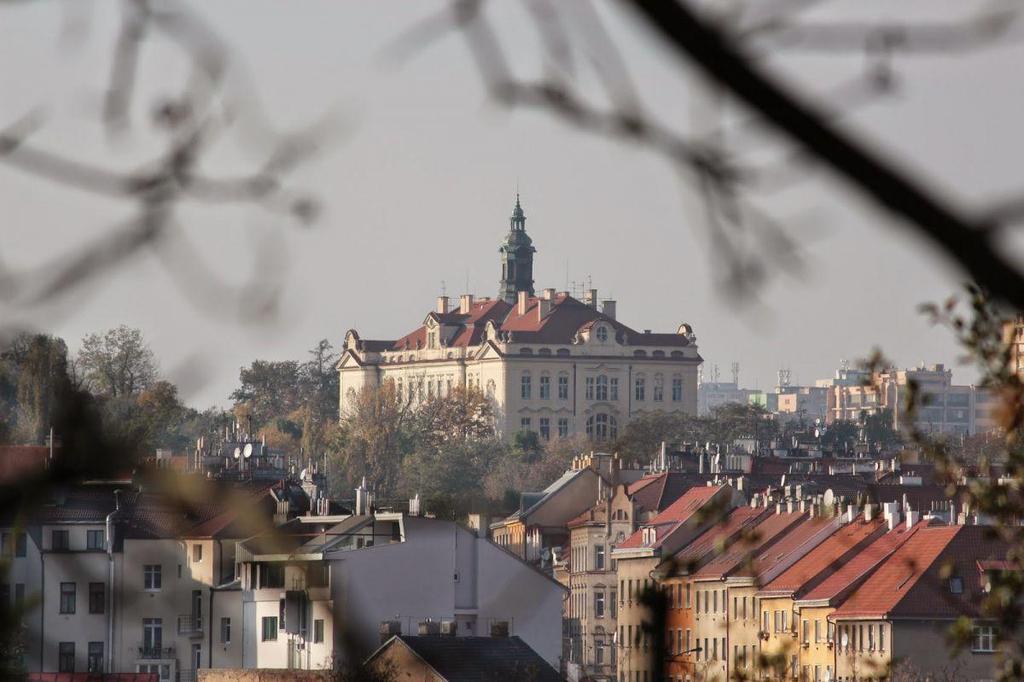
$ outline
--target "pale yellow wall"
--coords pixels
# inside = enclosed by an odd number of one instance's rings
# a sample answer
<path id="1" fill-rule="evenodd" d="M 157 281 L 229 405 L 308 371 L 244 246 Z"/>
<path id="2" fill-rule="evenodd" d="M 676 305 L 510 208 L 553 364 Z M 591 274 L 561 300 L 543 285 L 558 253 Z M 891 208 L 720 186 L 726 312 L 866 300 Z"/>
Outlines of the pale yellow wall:
<path id="1" fill-rule="evenodd" d="M 694 646 L 699 646 L 703 649 L 695 658 L 695 670 L 701 679 L 714 680 L 725 680 L 727 676 L 728 657 L 730 648 L 728 637 L 728 590 L 724 582 L 717 580 L 712 581 L 691 581 L 691 590 Z M 723 638 L 725 642 L 723 652 Z"/>
<path id="2" fill-rule="evenodd" d="M 642 635 L 638 644 L 636 639 L 641 630 L 641 624 L 650 617 L 647 609 L 641 605 L 638 598 L 644 587 L 654 585 L 650 575 L 657 565 L 658 559 L 652 558 L 619 558 L 617 562 L 617 575 L 620 586 L 625 586 L 621 594 L 619 605 L 618 627 L 621 634 L 618 641 L 618 660 L 619 670 L 632 682 L 636 673 L 640 672 L 642 681 L 644 670 L 650 675 L 653 651 L 649 637 L 645 648 Z"/>
<path id="3" fill-rule="evenodd" d="M 756 588 L 752 586 L 729 586 L 728 593 L 730 614 L 728 628 L 728 662 L 730 676 L 738 669 L 753 670 L 756 665 L 757 656 L 763 643 L 758 636 L 759 627 L 759 608 L 756 602 Z M 736 647 L 739 647 L 739 658 L 743 659 L 743 652 L 747 652 L 744 661 L 737 660 Z M 734 599 L 736 606 L 734 610 Z"/>

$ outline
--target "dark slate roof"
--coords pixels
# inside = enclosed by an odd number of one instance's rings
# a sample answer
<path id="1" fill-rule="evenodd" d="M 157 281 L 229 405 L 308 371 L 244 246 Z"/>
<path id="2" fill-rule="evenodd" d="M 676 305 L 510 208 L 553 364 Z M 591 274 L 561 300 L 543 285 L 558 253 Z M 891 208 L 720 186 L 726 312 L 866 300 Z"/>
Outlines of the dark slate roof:
<path id="1" fill-rule="evenodd" d="M 557 671 L 518 637 L 483 637 L 415 636 L 398 635 L 380 650 L 400 640 L 448 682 L 493 682 L 497 680 L 504 682 L 561 682 L 562 678 Z"/>

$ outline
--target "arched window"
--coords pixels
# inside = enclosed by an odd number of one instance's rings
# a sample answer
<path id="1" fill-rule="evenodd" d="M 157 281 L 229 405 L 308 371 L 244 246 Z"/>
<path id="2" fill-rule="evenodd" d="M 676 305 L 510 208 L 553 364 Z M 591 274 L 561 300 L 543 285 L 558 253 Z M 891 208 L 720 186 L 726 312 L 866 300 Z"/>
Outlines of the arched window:
<path id="1" fill-rule="evenodd" d="M 569 349 L 563 348 L 559 348 L 561 349 L 557 349 L 556 354 L 558 356 L 568 356 L 571 354 L 570 353 Z"/>
<path id="2" fill-rule="evenodd" d="M 654 377 L 653 396 L 653 400 L 657 402 L 663 401 L 664 393 L 664 379 L 662 374 L 658 373 Z"/>
<path id="3" fill-rule="evenodd" d="M 656 358 L 664 358 L 665 356 L 665 352 L 660 350 L 656 350 L 652 352 L 652 356 Z"/>
<path id="4" fill-rule="evenodd" d="M 550 399 L 551 385 L 550 379 L 551 378 L 548 372 L 542 372 L 540 376 L 539 393 L 540 399 L 545 400 Z"/>
<path id="5" fill-rule="evenodd" d="M 608 377 L 604 375 L 600 375 L 597 377 L 596 392 L 596 400 L 601 401 L 608 401 Z"/>
<path id="6" fill-rule="evenodd" d="M 542 348 L 538 350 L 538 355 L 545 356 L 549 356 L 552 354 L 550 349 L 548 348 Z"/>
<path id="7" fill-rule="evenodd" d="M 532 348 L 527 347 L 523 347 L 519 351 L 521 355 L 531 355 L 534 353 L 533 352 Z"/>
<path id="8" fill-rule="evenodd" d="M 597 441 L 605 441 L 617 439 L 617 421 L 613 416 L 603 413 L 588 417 L 586 421 L 586 435 L 590 438 Z"/>
<path id="9" fill-rule="evenodd" d="M 607 341 L 608 337 L 608 329 L 604 326 L 598 326 L 596 330 L 596 337 L 598 341 L 603 343 Z"/>
<path id="10" fill-rule="evenodd" d="M 673 358 L 683 358 L 685 354 L 681 351 L 676 350 L 678 351 L 672 351 L 669 355 Z"/>
<path id="11" fill-rule="evenodd" d="M 521 399 L 530 399 L 532 394 L 532 381 L 530 371 L 524 371 L 521 378 Z"/>
<path id="12" fill-rule="evenodd" d="M 495 381 L 492 379 L 487 381 L 486 392 L 487 397 L 493 399 L 495 395 L 496 388 Z"/>
<path id="13" fill-rule="evenodd" d="M 633 355 L 635 356 L 633 357 L 646 357 L 647 355 L 646 351 L 637 349 L 639 350 L 634 351 Z"/>
<path id="14" fill-rule="evenodd" d="M 569 400 L 569 377 L 568 373 L 563 372 L 558 375 L 558 400 Z"/>

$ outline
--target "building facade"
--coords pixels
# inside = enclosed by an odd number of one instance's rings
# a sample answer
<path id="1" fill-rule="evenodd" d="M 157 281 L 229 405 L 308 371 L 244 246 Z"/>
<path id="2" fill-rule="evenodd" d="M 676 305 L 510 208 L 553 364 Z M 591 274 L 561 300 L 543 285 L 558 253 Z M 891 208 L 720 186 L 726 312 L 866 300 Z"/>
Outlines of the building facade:
<path id="1" fill-rule="evenodd" d="M 498 431 L 506 435 L 532 430 L 543 440 L 583 433 L 597 441 L 612 441 L 631 420 L 653 411 L 697 414 L 697 373 L 701 360 L 691 326 L 681 323 L 673 334 L 634 330 L 616 319 L 616 301 L 606 300 L 599 306 L 597 291 L 591 288 L 581 300 L 549 288 L 535 296 L 532 274 L 535 248 L 525 230 L 525 216 L 517 199 L 509 234 L 500 247 L 502 278 L 495 299 L 462 295 L 456 308 L 445 295 L 416 329 L 398 339 L 382 340 L 363 339 L 355 329 L 348 331 L 337 367 L 340 375 L 339 407 L 344 415 L 361 390 L 391 383 L 401 400 L 414 404 L 447 394 L 457 387 L 480 390 L 494 400 L 498 415 Z"/>

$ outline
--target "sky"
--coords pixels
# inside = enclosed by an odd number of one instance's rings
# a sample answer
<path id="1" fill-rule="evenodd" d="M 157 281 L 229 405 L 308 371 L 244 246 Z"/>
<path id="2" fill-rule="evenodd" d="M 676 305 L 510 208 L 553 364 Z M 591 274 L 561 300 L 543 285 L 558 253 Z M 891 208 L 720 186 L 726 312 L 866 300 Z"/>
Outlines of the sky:
<path id="1" fill-rule="evenodd" d="M 490 99 L 461 37 L 453 32 L 419 48 L 397 65 L 386 48 L 445 5 L 431 3 L 223 1 L 197 4 L 204 20 L 232 47 L 232 73 L 253 85 L 263 119 L 275 129 L 292 130 L 315 124 L 327 130 L 315 158 L 287 178 L 290 185 L 319 199 L 324 212 L 311 228 L 253 206 L 181 206 L 178 229 L 194 244 L 199 269 L 171 269 L 161 251 L 149 250 L 50 305 L 25 307 L 0 302 L 0 325 L 32 327 L 63 336 L 74 351 L 85 334 L 122 324 L 141 328 L 168 375 L 195 406 L 226 405 L 240 368 L 254 359 L 299 359 L 322 337 L 339 346 L 350 327 L 366 338 L 395 338 L 417 327 L 440 293 L 496 295 L 500 269 L 498 251 L 518 189 L 536 249 L 536 288 L 586 281 L 618 303 L 618 319 L 635 328 L 673 332 L 682 321 L 693 325 L 708 377 L 716 364 L 724 381 L 737 361 L 742 385 L 770 389 L 780 368 L 790 369 L 794 383 L 810 383 L 880 347 L 896 364 L 947 363 L 961 382 L 973 381 L 947 331 L 933 328 L 916 310 L 920 303 L 944 299 L 959 289 L 963 276 L 922 241 L 818 167 L 806 167 L 791 187 L 753 198 L 796 236 L 805 257 L 802 272 L 769 261 L 772 276 L 752 301 L 726 296 L 703 226 L 703 206 L 683 177 L 657 153 L 575 129 L 544 111 L 510 110 Z M 98 121 L 118 18 L 114 3 L 78 4 L 70 15 L 62 3 L 14 3 L 0 10 L 0 127 L 36 111 L 43 122 L 31 139 L 40 148 L 121 171 L 135 167 L 159 147 L 146 115 L 157 97 L 179 87 L 188 73 L 178 51 L 159 37 L 145 44 L 131 129 L 109 137 Z M 1024 46 L 1012 43 L 973 53 L 898 58 L 896 95 L 847 113 L 841 122 L 957 204 L 973 209 L 1015 190 L 1024 141 L 1018 130 L 1024 109 L 1024 90 L 1016 84 Z M 0 263 L 15 270 L 32 269 L 80 249 L 132 216 L 131 205 L 54 185 L 0 163 Z M 627 65 L 646 112 L 685 135 L 697 135 L 707 121 L 706 90 L 617 4 L 599 4 L 599 12 Z M 952 1 L 834 1 L 806 16 L 814 21 L 955 21 L 981 5 Z M 769 66 L 808 96 L 825 93 L 863 72 L 861 55 L 779 54 Z M 520 3 L 494 3 L 489 11 L 516 73 L 526 79 L 542 72 L 536 28 Z M 247 313 L 199 275 L 204 271 L 236 287 L 253 277 L 280 284 L 280 304 L 273 318 Z M 205 163 L 212 175 L 242 172 L 259 164 L 269 149 L 260 135 L 228 135 Z M 747 135 L 734 151 L 751 161 L 775 157 L 776 142 Z M 588 96 L 594 94 L 594 74 L 583 64 L 580 83 Z"/>

